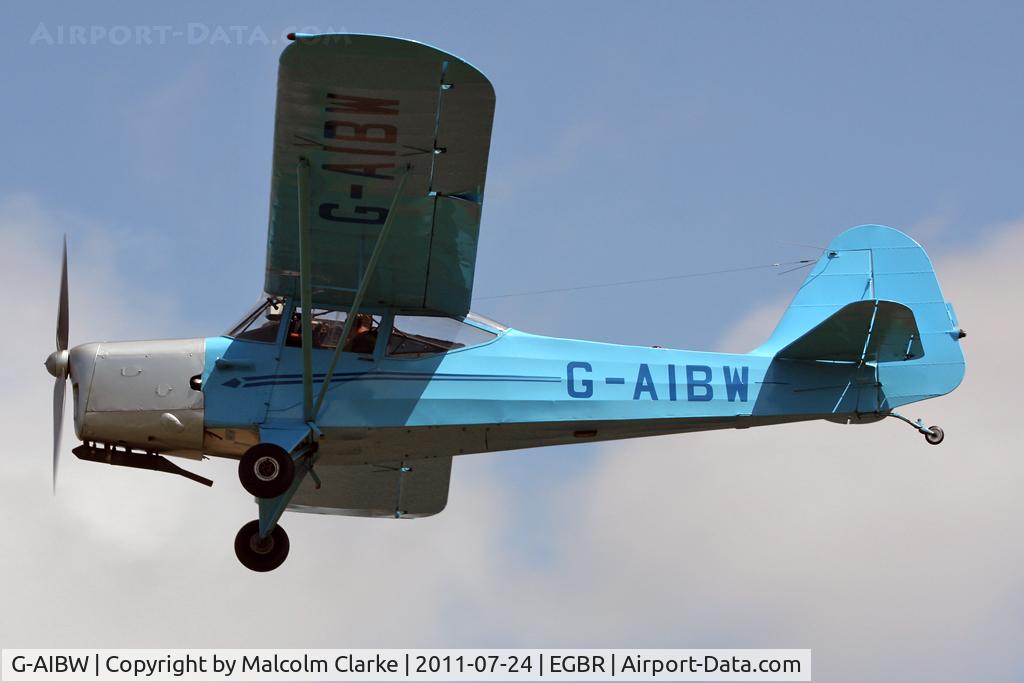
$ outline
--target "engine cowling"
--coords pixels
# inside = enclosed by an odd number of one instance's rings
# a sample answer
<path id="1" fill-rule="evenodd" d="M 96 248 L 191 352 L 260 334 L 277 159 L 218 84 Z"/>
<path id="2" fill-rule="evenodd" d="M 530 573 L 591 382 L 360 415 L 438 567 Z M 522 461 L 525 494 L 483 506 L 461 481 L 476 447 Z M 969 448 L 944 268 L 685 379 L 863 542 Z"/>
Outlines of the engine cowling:
<path id="1" fill-rule="evenodd" d="M 203 374 L 205 343 L 203 337 L 191 339 L 93 343 L 71 348 L 69 360 L 75 409 L 75 432 L 82 441 L 93 441 L 177 455 L 196 457 L 201 455 L 203 436 L 203 395 L 195 379 Z"/>

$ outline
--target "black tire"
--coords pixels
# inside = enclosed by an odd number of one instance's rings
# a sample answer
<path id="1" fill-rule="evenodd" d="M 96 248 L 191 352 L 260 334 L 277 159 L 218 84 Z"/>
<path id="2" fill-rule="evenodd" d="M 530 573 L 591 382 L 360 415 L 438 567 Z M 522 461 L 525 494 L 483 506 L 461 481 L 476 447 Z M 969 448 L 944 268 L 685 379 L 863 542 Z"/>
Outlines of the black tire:
<path id="1" fill-rule="evenodd" d="M 932 445 L 938 445 L 944 440 L 944 432 L 940 427 L 936 426 L 929 427 L 930 433 L 925 433 L 925 438 L 928 443 Z"/>
<path id="2" fill-rule="evenodd" d="M 245 567 L 255 572 L 266 572 L 274 570 L 284 562 L 288 555 L 290 547 L 290 542 L 287 534 L 280 525 L 276 525 L 266 539 L 259 539 L 259 520 L 254 520 L 242 526 L 236 536 L 234 546 L 236 556 Z"/>
<path id="3" fill-rule="evenodd" d="M 240 482 L 247 492 L 258 498 L 270 499 L 279 496 L 288 490 L 294 480 L 295 468 L 294 463 L 289 454 L 282 448 L 274 444 L 260 443 L 248 449 L 239 462 L 238 472 Z"/>

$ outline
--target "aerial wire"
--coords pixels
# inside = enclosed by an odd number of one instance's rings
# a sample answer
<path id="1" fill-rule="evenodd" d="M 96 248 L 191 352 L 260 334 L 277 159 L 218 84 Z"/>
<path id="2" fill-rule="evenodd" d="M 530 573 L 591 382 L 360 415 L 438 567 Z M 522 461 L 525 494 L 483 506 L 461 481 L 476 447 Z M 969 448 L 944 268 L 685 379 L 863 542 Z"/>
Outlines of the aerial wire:
<path id="1" fill-rule="evenodd" d="M 767 264 L 682 274 L 668 276 L 582 285 L 567 287 L 475 297 L 475 301 L 539 295 L 554 293 L 650 283 L 717 275 L 790 266 L 795 266 L 777 274 L 782 275 L 815 263 L 818 259 L 803 259 L 789 262 L 778 262 Z"/>

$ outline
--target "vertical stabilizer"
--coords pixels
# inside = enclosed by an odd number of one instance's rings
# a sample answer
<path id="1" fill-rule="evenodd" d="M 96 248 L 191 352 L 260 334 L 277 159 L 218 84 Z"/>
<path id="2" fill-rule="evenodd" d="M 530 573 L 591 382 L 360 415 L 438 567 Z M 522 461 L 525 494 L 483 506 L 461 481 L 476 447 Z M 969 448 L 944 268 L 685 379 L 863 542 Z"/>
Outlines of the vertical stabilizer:
<path id="1" fill-rule="evenodd" d="M 919 244 L 898 230 L 878 225 L 863 225 L 846 231 L 833 240 L 807 277 L 770 338 L 754 352 L 775 356 L 791 348 L 803 337 L 816 328 L 828 327 L 827 321 L 852 303 L 860 301 L 886 301 L 900 303 L 912 312 L 923 354 L 907 354 L 909 358 L 896 360 L 874 359 L 880 389 L 878 410 L 890 410 L 900 405 L 945 394 L 956 388 L 964 376 L 965 364 L 959 341 L 962 334 L 952 306 L 945 301 L 929 258 Z"/>

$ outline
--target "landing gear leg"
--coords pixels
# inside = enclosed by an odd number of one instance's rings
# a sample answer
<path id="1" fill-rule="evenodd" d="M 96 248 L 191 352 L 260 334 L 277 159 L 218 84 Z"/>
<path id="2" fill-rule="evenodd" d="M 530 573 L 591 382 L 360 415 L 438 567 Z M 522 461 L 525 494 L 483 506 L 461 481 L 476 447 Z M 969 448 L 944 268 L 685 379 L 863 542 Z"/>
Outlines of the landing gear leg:
<path id="1" fill-rule="evenodd" d="M 912 421 L 904 416 L 894 412 L 889 412 L 890 416 L 894 417 L 909 424 L 922 434 L 923 434 L 928 444 L 935 445 L 940 444 L 944 438 L 944 432 L 939 426 L 934 426 L 926 427 L 920 418 L 916 421 Z"/>
<path id="2" fill-rule="evenodd" d="M 257 457 L 249 458 L 256 466 L 251 470 L 258 472 L 259 458 L 271 459 L 275 467 L 281 467 L 281 461 L 274 456 L 283 452 L 291 469 L 287 475 L 288 487 L 272 496 L 258 496 L 259 518 L 248 523 L 238 532 L 235 541 L 235 553 L 241 563 L 250 570 L 261 572 L 272 571 L 281 565 L 287 557 L 289 549 L 288 537 L 278 522 L 306 475 L 310 475 L 319 488 L 319 479 L 313 470 L 316 455 L 315 446 L 303 446 L 290 455 L 284 449 L 272 444 L 261 444 L 252 448 L 250 453 L 264 445 L 270 448 L 256 452 Z M 271 478 L 275 483 L 281 480 L 279 474 Z M 248 470 L 240 467 L 240 473 Z"/>

